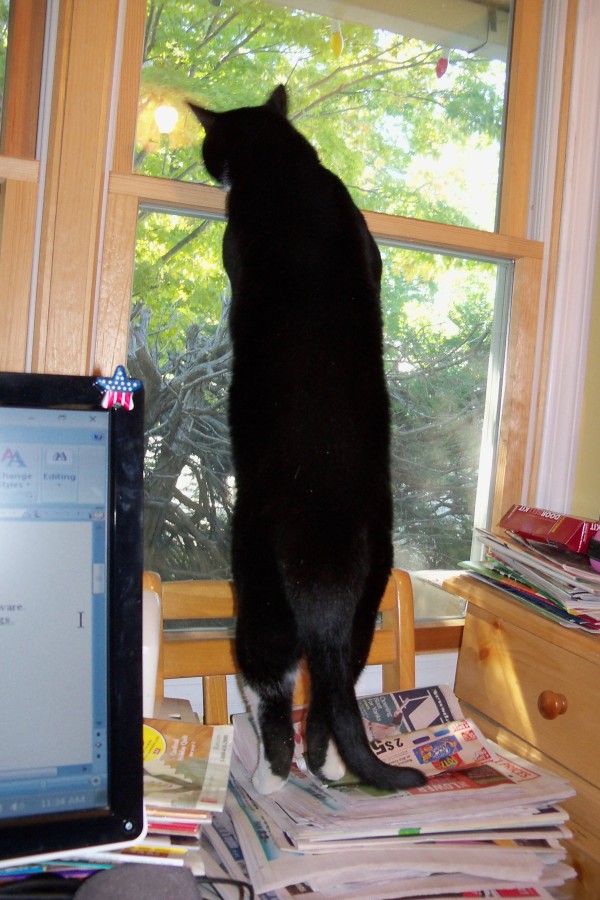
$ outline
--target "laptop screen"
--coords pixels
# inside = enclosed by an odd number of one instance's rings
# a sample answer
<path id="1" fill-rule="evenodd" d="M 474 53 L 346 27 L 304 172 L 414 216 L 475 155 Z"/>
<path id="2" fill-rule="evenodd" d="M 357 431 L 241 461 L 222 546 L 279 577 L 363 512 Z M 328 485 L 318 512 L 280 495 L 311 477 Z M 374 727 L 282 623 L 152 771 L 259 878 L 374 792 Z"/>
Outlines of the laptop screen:
<path id="1" fill-rule="evenodd" d="M 0 673 L 0 865 L 20 857 L 126 842 L 140 834 L 143 822 L 141 759 L 141 594 L 142 397 L 136 397 L 137 412 L 119 407 L 101 409 L 101 394 L 92 379 L 51 376 L 0 376 Z M 5 379 L 16 379 L 24 390 L 2 391 Z M 20 396 L 29 402 L 18 406 Z"/>

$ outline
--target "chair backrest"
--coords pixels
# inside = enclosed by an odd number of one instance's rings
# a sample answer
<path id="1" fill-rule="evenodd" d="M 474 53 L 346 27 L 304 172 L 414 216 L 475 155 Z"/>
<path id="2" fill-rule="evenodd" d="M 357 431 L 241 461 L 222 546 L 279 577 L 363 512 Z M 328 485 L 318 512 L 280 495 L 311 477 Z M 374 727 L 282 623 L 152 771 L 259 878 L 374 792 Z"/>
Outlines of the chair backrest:
<path id="1" fill-rule="evenodd" d="M 163 637 L 159 661 L 158 695 L 160 699 L 164 679 L 202 677 L 204 720 L 207 724 L 223 724 L 229 721 L 227 701 L 226 676 L 239 673 L 234 650 L 234 631 L 237 606 L 233 583 L 229 581 L 191 581 L 163 582 L 155 572 L 145 572 L 144 588 L 155 591 L 162 599 Z M 414 687 L 415 671 L 414 616 L 412 586 L 409 574 L 401 569 L 393 569 L 380 605 L 381 621 L 375 633 L 367 665 L 382 665 L 382 683 L 384 692 Z M 293 699 L 297 704 L 306 703 L 309 691 L 309 678 L 302 669 Z M 177 623 L 177 630 L 164 630 L 164 622 Z"/>

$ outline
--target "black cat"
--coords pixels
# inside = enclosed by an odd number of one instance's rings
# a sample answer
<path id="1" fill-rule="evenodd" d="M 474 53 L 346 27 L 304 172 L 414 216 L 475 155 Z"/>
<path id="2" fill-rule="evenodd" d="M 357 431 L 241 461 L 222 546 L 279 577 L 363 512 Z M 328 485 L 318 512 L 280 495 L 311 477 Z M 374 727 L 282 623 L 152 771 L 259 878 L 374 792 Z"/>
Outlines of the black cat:
<path id="1" fill-rule="evenodd" d="M 299 658 L 305 656 L 311 677 L 311 700 L 307 723 L 308 762 L 312 771 L 327 779 L 341 778 L 345 765 L 365 782 L 384 788 L 406 788 L 424 783 L 417 770 L 387 766 L 373 754 L 366 739 L 353 687 L 364 666 L 372 640 L 377 610 L 392 566 L 388 399 L 383 370 L 380 303 L 381 258 L 363 217 L 340 180 L 321 165 L 314 149 L 288 121 L 286 89 L 280 85 L 263 106 L 216 113 L 191 106 L 207 133 L 201 150 L 208 173 L 229 189 L 223 256 L 232 289 L 230 324 L 234 355 L 229 417 L 237 487 L 232 536 L 232 565 L 239 607 L 235 649 L 261 739 L 260 761 L 253 779 L 256 789 L 266 794 L 280 788 L 289 773 L 293 750 L 291 702 Z"/>

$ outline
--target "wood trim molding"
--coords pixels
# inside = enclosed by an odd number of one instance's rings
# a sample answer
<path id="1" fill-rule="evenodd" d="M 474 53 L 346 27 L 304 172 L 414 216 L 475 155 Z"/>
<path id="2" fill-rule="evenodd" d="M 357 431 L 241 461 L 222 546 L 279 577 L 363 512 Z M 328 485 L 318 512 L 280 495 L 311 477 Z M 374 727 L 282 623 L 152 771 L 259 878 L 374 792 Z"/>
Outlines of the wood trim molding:
<path id="1" fill-rule="evenodd" d="M 14 0 L 9 5 L 9 14 L 5 88 L 4 88 L 0 153 L 33 160 L 36 155 L 39 101 L 42 74 L 46 11 L 46 0 Z"/>
<path id="2" fill-rule="evenodd" d="M 111 171 L 126 174 L 131 174 L 133 164 L 142 60 L 146 19 L 146 0 L 128 0 L 126 10 L 125 26 L 126 46 L 123 53 L 120 77 L 118 106 L 116 124 L 115 143 Z"/>
<path id="3" fill-rule="evenodd" d="M 2 337 L 0 344 L 0 370 L 24 372 L 26 364 L 27 340 L 37 205 L 38 187 L 35 181 L 23 181 L 11 180 L 0 186 L 0 333 Z"/>
<path id="4" fill-rule="evenodd" d="M 597 248 L 598 212 L 600 205 L 600 58 L 597 49 L 600 38 L 600 21 L 596 0 L 578 0 L 570 100 L 566 137 L 566 155 L 563 179 L 557 192 L 557 221 L 554 226 L 556 263 L 553 278 L 552 292 L 553 314 L 549 340 L 545 358 L 552 361 L 546 372 L 544 418 L 538 443 L 537 481 L 534 502 L 536 506 L 567 511 L 571 509 L 580 428 L 581 408 L 588 351 L 588 339 Z"/>
<path id="5" fill-rule="evenodd" d="M 503 235 L 449 225 L 366 211 L 364 215 L 370 230 L 376 238 L 424 248 L 433 248 L 448 252 L 473 254 L 496 259 L 518 260 L 526 258 L 541 259 L 543 255 L 543 243 L 524 238 Z M 226 197 L 224 190 L 211 186 L 134 174 L 129 175 L 112 173 L 110 177 L 110 192 L 135 197 L 142 203 L 152 207 L 224 217 Z"/>
<path id="6" fill-rule="evenodd" d="M 0 181 L 11 180 L 9 179 L 35 183 L 39 182 L 40 164 L 37 160 L 25 160 L 18 158 L 4 156 L 0 156 Z"/>
<path id="7" fill-rule="evenodd" d="M 136 228 L 138 215 L 138 198 L 124 194 L 111 194 L 108 198 L 106 217 L 105 241 L 103 251 L 98 308 L 97 333 L 93 370 L 94 374 L 111 374 L 117 365 L 126 365 L 128 334 L 135 253 Z"/>
<path id="8" fill-rule="evenodd" d="M 500 233 L 526 237 L 529 214 L 529 199 L 535 131 L 535 115 L 524 114 L 524 110 L 533 111 L 536 107 L 538 71 L 544 0 L 515 0 L 511 55 L 511 67 L 507 101 L 505 138 L 501 183 L 501 204 L 498 224 Z"/>
<path id="9" fill-rule="evenodd" d="M 366 211 L 364 215 L 370 230 L 376 238 L 392 240 L 422 248 L 436 248 L 443 251 L 500 259 L 542 258 L 543 246 L 540 242 L 529 240 L 523 237 L 505 235 L 421 220 L 405 218 Z"/>
<path id="10" fill-rule="evenodd" d="M 538 326 L 542 261 L 538 259 L 523 259 L 515 263 L 513 294 L 519 297 L 519 303 L 512 306 L 505 366 L 505 379 L 510 378 L 510 389 L 504 389 L 497 457 L 495 486 L 490 523 L 495 524 L 512 504 L 521 502 L 526 485 L 528 448 L 526 437 L 530 423 L 531 411 L 537 399 L 537 385 L 535 377 L 536 357 L 534 351 Z"/>
<path id="11" fill-rule="evenodd" d="M 144 175 L 111 173 L 109 189 L 111 193 L 135 197 L 142 204 L 146 204 L 155 208 L 172 209 L 179 211 L 225 217 L 225 192 L 219 188 L 188 182 L 178 181 Z"/>
<path id="12" fill-rule="evenodd" d="M 118 26 L 119 0 L 104 0 L 101 17 L 95 0 L 63 0 L 60 13 L 49 153 L 45 188 L 32 362 L 34 371 L 86 374 L 90 369 L 96 278 L 103 220 L 107 156 L 110 131 L 110 105 L 113 91 L 114 59 Z"/>

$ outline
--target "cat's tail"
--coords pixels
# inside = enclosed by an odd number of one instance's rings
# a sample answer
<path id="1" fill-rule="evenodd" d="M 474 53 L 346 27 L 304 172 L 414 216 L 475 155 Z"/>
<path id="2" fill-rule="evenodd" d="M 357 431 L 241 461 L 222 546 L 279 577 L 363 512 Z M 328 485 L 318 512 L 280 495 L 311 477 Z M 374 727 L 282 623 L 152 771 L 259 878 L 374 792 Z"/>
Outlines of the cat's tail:
<path id="1" fill-rule="evenodd" d="M 383 789 L 392 790 L 406 789 L 423 785 L 426 781 L 425 776 L 415 768 L 403 767 L 389 765 L 378 758 L 369 743 L 353 691 L 350 702 L 336 702 L 332 711 L 331 726 L 336 745 L 341 756 L 350 771 L 366 784 Z"/>
<path id="2" fill-rule="evenodd" d="M 339 647 L 322 649 L 317 658 L 307 660 L 311 671 L 311 703 L 307 727 L 309 766 L 317 774 L 328 779 L 327 762 L 331 757 L 331 749 L 324 746 L 333 737 L 338 753 L 351 773 L 367 785 L 387 790 L 401 790 L 421 786 L 426 782 L 426 778 L 418 769 L 390 765 L 379 759 L 370 745 L 356 698 L 353 675 L 344 671 L 348 666 L 343 654 L 339 653 Z"/>

